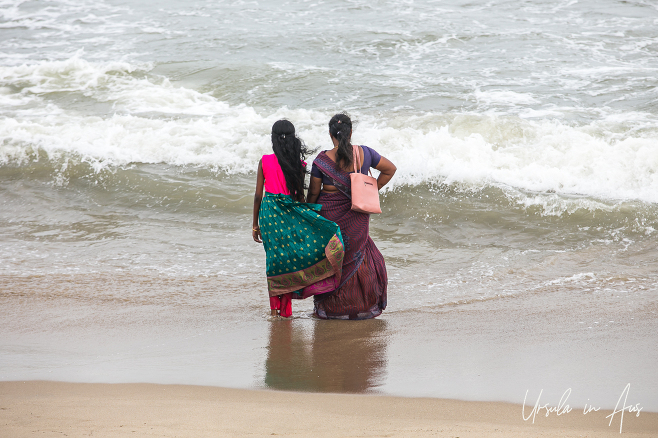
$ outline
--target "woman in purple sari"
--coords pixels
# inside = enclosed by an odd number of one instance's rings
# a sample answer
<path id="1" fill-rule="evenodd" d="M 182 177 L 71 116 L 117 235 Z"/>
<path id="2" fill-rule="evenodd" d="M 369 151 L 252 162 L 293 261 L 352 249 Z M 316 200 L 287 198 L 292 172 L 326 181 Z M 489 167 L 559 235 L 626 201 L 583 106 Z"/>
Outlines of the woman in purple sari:
<path id="1" fill-rule="evenodd" d="M 330 293 L 315 296 L 315 312 L 318 317 L 324 319 L 365 319 L 377 317 L 385 309 L 387 300 L 387 275 L 384 259 L 369 235 L 369 223 L 370 215 L 351 210 L 350 174 L 353 170 L 353 160 L 351 139 L 352 131 L 352 122 L 347 114 L 342 113 L 334 116 L 329 123 L 329 132 L 334 146 L 332 150 L 322 151 L 313 163 L 307 202 L 321 204 L 320 215 L 338 224 L 341 229 L 345 250 L 342 268 L 342 277 L 337 289 Z M 367 146 L 358 146 L 362 165 L 361 173 L 367 173 L 370 166 L 381 172 L 377 180 L 379 189 L 389 182 L 397 169 L 390 161 Z"/>

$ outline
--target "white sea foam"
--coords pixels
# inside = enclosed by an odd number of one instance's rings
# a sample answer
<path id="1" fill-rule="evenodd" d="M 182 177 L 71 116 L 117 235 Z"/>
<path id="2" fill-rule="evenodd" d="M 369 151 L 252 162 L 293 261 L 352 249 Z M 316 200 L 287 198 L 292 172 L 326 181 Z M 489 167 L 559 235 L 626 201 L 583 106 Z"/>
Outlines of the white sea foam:
<path id="1" fill-rule="evenodd" d="M 492 90 L 482 91 L 478 89 L 473 93 L 479 103 L 492 104 L 492 103 L 512 106 L 519 105 L 526 105 L 539 103 L 539 101 L 529 94 L 519 93 L 509 90 Z"/>
<path id="2" fill-rule="evenodd" d="M 36 61 L 44 59 L 66 59 L 72 53 L 81 48 L 90 48 L 90 57 L 100 59 L 114 59 L 132 56 L 136 41 L 133 36 L 135 31 L 161 27 L 161 32 L 168 32 L 148 16 L 136 18 L 133 10 L 125 6 L 119 6 L 99 0 L 54 0 L 46 2 L 14 1 L 0 0 L 0 32 L 13 32 L 10 37 L 3 41 L 3 50 L 2 65 L 19 65 L 27 60 Z"/>
<path id="3" fill-rule="evenodd" d="M 84 50 L 79 50 L 73 57 L 62 61 L 45 61 L 17 66 L 0 67 L 0 83 L 11 84 L 21 88 L 23 94 L 40 94 L 54 92 L 68 92 L 73 91 L 90 92 L 94 91 L 98 92 L 108 89 L 121 89 L 128 85 L 134 87 L 139 84 L 135 82 L 135 78 L 127 76 L 131 73 L 148 71 L 153 67 L 149 64 L 137 65 L 124 62 L 113 62 L 97 63 L 89 62 L 81 58 Z"/>
<path id="4" fill-rule="evenodd" d="M 63 154 L 73 154 L 99 168 L 136 162 L 202 165 L 232 172 L 251 172 L 261 154 L 269 152 L 269 129 L 276 119 L 286 117 L 295 122 L 301 135 L 311 147 L 329 147 L 326 123 L 331 114 L 319 111 L 283 108 L 268 112 L 244 105 L 230 105 L 210 95 L 174 85 L 167 78 L 148 75 L 152 65 L 121 61 L 93 62 L 83 59 L 84 53 L 80 52 L 67 60 L 0 67 L 0 103 L 15 110 L 0 121 L 0 161 L 26 160 L 36 148 L 57 159 Z M 458 183 L 473 187 L 494 185 L 534 192 L 624 200 L 633 199 L 658 203 L 658 130 L 655 116 L 639 112 L 608 114 L 592 123 L 569 125 L 557 120 L 537 117 L 531 120 L 471 113 L 455 114 L 392 114 L 388 116 L 356 115 L 360 122 L 354 133 L 354 142 L 373 146 L 399 166 L 392 187 L 433 182 Z M 62 108 L 50 95 L 64 92 L 81 94 L 92 101 L 105 103 L 112 111 L 91 116 L 75 108 Z M 507 100 L 520 104 L 533 102 L 533 96 L 507 91 L 480 92 L 480 98 Z M 529 205 L 537 201 L 529 196 L 518 202 Z"/>
<path id="5" fill-rule="evenodd" d="M 64 154 L 73 154 L 99 168 L 136 162 L 207 166 L 231 172 L 251 172 L 261 154 L 269 152 L 269 129 L 276 119 L 286 117 L 295 122 L 301 135 L 310 146 L 329 147 L 326 124 L 330 115 L 319 111 L 281 109 L 267 114 L 245 105 L 232 106 L 207 94 L 173 85 L 165 78 L 147 76 L 149 65 L 136 65 L 125 62 L 96 63 L 87 61 L 77 55 L 66 61 L 52 61 L 14 67 L 0 67 L 1 101 L 21 110 L 20 115 L 0 120 L 0 160 L 4 162 L 25 160 L 36 148 L 58 159 Z M 354 133 L 354 142 L 373 146 L 397 165 L 398 171 L 392 187 L 432 182 L 458 183 L 478 187 L 494 185 L 529 191 L 622 200 L 635 199 L 658 203 L 658 137 L 653 133 L 636 136 L 619 131 L 628 120 L 643 121 L 636 113 L 627 117 L 623 114 L 579 126 L 570 126 L 555 120 L 524 120 L 517 117 L 502 117 L 465 114 L 392 115 L 388 118 L 356 114 L 360 122 Z M 81 115 L 79 111 L 59 108 L 52 100 L 35 105 L 35 100 L 44 100 L 51 92 L 80 92 L 95 101 L 110 103 L 115 112 L 96 116 Z M 520 202 L 530 205 L 534 202 L 530 195 Z M 644 122 L 653 123 L 653 116 L 646 116 Z"/>
<path id="6" fill-rule="evenodd" d="M 607 199 L 639 199 L 651 202 L 658 201 L 655 191 L 658 187 L 658 151 L 655 138 L 628 137 L 615 143 L 589 133 L 590 126 L 571 127 L 556 121 L 523 121 L 507 118 L 460 116 L 450 124 L 424 132 L 408 129 L 401 130 L 385 127 L 360 127 L 365 132 L 368 144 L 381 145 L 380 149 L 397 164 L 404 177 L 397 181 L 415 184 L 443 177 L 447 183 L 458 182 L 470 184 L 493 184 L 513 187 L 531 191 L 592 196 Z"/>

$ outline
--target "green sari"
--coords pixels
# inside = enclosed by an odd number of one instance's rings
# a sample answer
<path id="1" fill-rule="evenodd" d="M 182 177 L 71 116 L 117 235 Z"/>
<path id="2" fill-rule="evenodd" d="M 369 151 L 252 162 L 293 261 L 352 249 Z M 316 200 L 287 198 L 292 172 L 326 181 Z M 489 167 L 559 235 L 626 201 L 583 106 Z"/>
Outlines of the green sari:
<path id="1" fill-rule="evenodd" d="M 303 298 L 335 290 L 341 279 L 344 249 L 341 231 L 337 224 L 319 215 L 321 205 L 297 202 L 289 195 L 266 193 L 261 203 L 259 214 L 259 225 L 266 254 L 266 269 L 269 295 L 273 297 L 295 291 L 294 298 Z"/>

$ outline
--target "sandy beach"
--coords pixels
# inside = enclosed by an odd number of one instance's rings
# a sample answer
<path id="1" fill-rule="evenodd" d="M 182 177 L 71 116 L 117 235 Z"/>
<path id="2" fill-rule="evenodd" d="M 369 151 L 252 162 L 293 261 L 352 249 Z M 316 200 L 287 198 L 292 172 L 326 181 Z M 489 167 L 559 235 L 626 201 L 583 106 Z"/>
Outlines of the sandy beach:
<path id="1" fill-rule="evenodd" d="M 619 413 L 609 427 L 608 410 L 584 414 L 579 408 L 559 416 L 552 413 L 547 417 L 538 414 L 533 425 L 531 419 L 523 420 L 522 405 L 490 402 L 467 402 L 454 400 L 361 395 L 304 393 L 273 391 L 263 391 L 196 386 L 140 384 L 79 384 L 36 381 L 0 383 L 0 428 L 4 437 L 92 436 L 97 437 L 152 436 L 169 437 L 266 436 L 372 436 L 399 437 L 406 436 L 429 437 L 610 437 L 619 435 Z M 654 437 L 658 429 L 658 413 L 641 412 L 639 417 L 626 413 L 623 420 L 623 437 Z"/>

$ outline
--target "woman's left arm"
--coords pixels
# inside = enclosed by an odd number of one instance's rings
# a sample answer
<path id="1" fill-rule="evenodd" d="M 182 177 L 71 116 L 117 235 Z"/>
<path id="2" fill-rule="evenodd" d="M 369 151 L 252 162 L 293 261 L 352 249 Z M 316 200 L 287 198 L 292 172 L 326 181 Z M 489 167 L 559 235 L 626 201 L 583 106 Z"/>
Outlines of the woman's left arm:
<path id="1" fill-rule="evenodd" d="M 379 163 L 374 167 L 381 172 L 377 179 L 378 189 L 382 188 L 388 183 L 395 173 L 397 169 L 395 165 L 389 160 L 382 156 L 379 161 Z"/>
<path id="2" fill-rule="evenodd" d="M 311 176 L 310 181 L 308 192 L 307 201 L 309 203 L 316 203 L 320 193 L 322 184 L 322 179 L 317 177 Z"/>
<path id="3" fill-rule="evenodd" d="M 254 241 L 258 243 L 262 243 L 262 237 L 258 222 L 260 208 L 263 196 L 264 184 L 264 176 L 262 168 L 262 160 L 260 160 L 258 165 L 256 189 L 254 197 L 253 215 L 252 236 Z"/>

